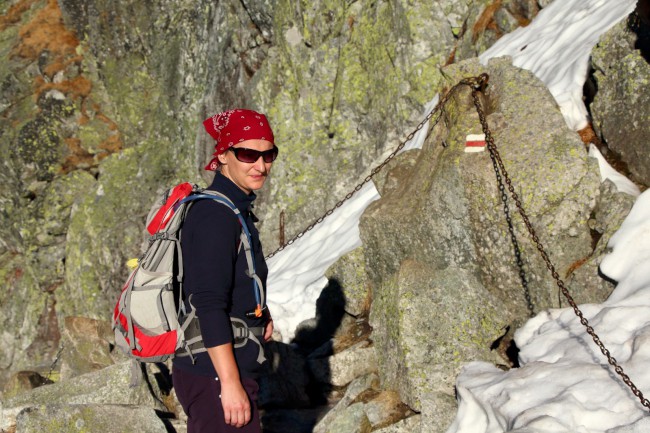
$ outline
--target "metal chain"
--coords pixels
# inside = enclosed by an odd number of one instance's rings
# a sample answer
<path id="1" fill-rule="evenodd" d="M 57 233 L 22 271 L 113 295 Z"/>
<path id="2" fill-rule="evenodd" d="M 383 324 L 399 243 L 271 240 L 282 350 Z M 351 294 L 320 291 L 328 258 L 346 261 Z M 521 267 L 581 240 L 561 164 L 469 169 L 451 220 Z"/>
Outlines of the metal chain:
<path id="1" fill-rule="evenodd" d="M 471 87 L 472 91 L 472 96 L 486 139 L 487 146 L 491 156 L 497 162 L 499 170 L 508 186 L 508 190 L 531 237 L 558 286 L 586 330 L 614 370 L 622 379 L 624 383 L 628 386 L 644 407 L 650 409 L 650 402 L 636 386 L 611 354 L 589 323 L 587 319 L 579 308 L 563 282 L 549 258 L 530 221 L 513 186 L 499 154 L 487 122 L 478 94 L 484 90 L 489 78 L 487 74 L 482 74 L 478 77 L 471 77 L 460 82 Z"/>
<path id="2" fill-rule="evenodd" d="M 499 156 L 493 150 L 493 148 L 488 147 L 500 194 L 504 212 L 516 261 L 517 266 L 519 270 L 519 274 L 530 317 L 535 316 L 535 311 L 530 292 L 519 245 L 516 235 L 510 212 L 510 207 L 508 203 L 508 198 L 503 181 L 497 158 Z M 462 80 L 461 82 L 473 88 L 478 84 L 476 80 L 480 80 L 481 76 Z M 483 85 L 487 84 L 487 78 L 480 84 Z M 480 118 L 482 110 L 477 109 Z M 483 126 L 487 127 L 487 123 Z"/>
<path id="3" fill-rule="evenodd" d="M 492 161 L 503 205 L 503 209 L 508 228 L 517 266 L 519 270 L 519 274 L 530 317 L 535 315 L 534 305 L 531 297 L 530 292 L 519 245 L 510 213 L 510 208 L 508 202 L 508 195 L 507 195 L 495 153 L 490 149 L 489 154 Z"/>
<path id="4" fill-rule="evenodd" d="M 377 174 L 402 150 L 406 143 L 413 139 L 416 133 L 421 130 L 424 126 L 433 116 L 437 112 L 441 110 L 451 97 L 456 90 L 465 83 L 459 82 L 448 91 L 438 103 L 406 138 L 403 142 L 401 142 L 393 152 L 380 164 L 371 170 L 371 173 L 349 193 L 341 200 L 328 210 L 320 217 L 314 221 L 302 231 L 277 249 L 264 258 L 269 259 L 302 237 L 329 216 L 337 209 L 343 205 L 347 201 Z M 433 125 L 438 123 L 441 113 L 439 113 Z"/>

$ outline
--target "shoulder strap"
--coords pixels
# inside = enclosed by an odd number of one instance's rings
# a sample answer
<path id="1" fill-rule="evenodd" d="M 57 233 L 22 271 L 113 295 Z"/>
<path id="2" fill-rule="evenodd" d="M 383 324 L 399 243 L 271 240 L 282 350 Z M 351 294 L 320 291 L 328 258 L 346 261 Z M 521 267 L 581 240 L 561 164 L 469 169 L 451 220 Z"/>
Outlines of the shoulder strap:
<path id="1" fill-rule="evenodd" d="M 257 305 L 255 311 L 256 317 L 261 317 L 263 309 L 265 305 L 265 296 L 262 287 L 261 279 L 257 276 L 255 263 L 252 251 L 252 238 L 244 218 L 239 210 L 229 198 L 223 194 L 216 191 L 204 190 L 199 193 L 191 195 L 181 200 L 179 204 L 200 199 L 210 199 L 229 207 L 235 214 L 238 218 L 242 228 L 242 232 L 240 236 L 241 244 L 244 248 L 245 255 L 247 262 L 247 274 L 253 281 L 253 289 Z"/>

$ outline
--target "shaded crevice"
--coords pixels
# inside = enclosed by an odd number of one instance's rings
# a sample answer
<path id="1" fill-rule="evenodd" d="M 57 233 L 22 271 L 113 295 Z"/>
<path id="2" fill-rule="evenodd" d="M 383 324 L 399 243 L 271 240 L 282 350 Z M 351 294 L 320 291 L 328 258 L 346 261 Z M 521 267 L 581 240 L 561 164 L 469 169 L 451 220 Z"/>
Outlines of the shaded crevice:
<path id="1" fill-rule="evenodd" d="M 587 109 L 590 122 L 593 117 L 591 111 L 591 106 L 593 103 L 598 92 L 598 85 L 597 81 L 594 76 L 596 71 L 590 61 L 587 77 L 583 86 L 583 98 L 585 106 Z"/>
<path id="2" fill-rule="evenodd" d="M 597 246 L 601 239 L 603 235 L 603 233 L 599 231 L 595 228 L 594 227 L 590 227 L 591 245 L 592 255 L 595 250 L 596 250 Z M 589 221 L 594 221 L 596 220 L 596 216 L 594 212 L 592 210 L 592 214 L 589 217 Z"/>
<path id="3" fill-rule="evenodd" d="M 634 47 L 635 49 L 639 50 L 643 58 L 650 64 L 650 0 L 638 0 L 636 8 L 632 14 L 628 17 L 627 26 L 630 31 L 634 33 L 637 37 Z"/>
<path id="4" fill-rule="evenodd" d="M 245 1 L 241 0 L 240 1 L 240 3 L 248 16 L 251 22 L 258 32 L 266 44 L 270 44 L 271 42 L 270 38 L 265 37 L 265 33 L 264 30 L 260 24 L 251 12 L 250 8 L 247 5 Z"/>
<path id="5" fill-rule="evenodd" d="M 589 122 L 587 126 L 581 130 L 577 131 L 581 139 L 587 148 L 590 143 L 594 145 L 599 151 L 608 164 L 615 170 L 634 182 L 640 187 L 642 186 L 636 181 L 627 164 L 619 153 L 614 151 L 609 147 L 606 139 L 602 136 L 602 132 L 595 130 L 593 125 L 592 105 L 599 91 L 598 83 L 595 77 L 596 69 L 590 66 L 589 72 L 583 88 L 583 96 L 588 115 Z"/>
<path id="6" fill-rule="evenodd" d="M 497 352 L 502 359 L 507 362 L 506 368 L 516 368 L 520 367 L 518 356 L 519 350 L 514 340 L 514 332 L 511 326 L 509 325 L 504 328 L 504 334 L 497 338 L 490 346 L 490 350 Z"/>

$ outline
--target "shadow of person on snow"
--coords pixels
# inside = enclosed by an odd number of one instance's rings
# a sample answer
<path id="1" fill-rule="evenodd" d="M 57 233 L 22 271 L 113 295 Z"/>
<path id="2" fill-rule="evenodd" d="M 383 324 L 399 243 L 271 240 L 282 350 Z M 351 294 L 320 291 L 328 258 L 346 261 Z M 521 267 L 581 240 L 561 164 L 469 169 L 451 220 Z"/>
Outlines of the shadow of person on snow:
<path id="1" fill-rule="evenodd" d="M 268 360 L 266 371 L 260 379 L 260 393 L 259 404 L 265 433 L 293 432 L 298 433 L 310 433 L 317 422 L 328 410 L 329 397 L 332 391 L 331 378 L 328 359 L 333 353 L 333 338 L 345 315 L 345 297 L 339 281 L 332 279 L 322 291 L 316 303 L 315 317 L 302 322 L 296 329 L 295 336 L 290 344 L 274 341 L 267 343 L 265 353 Z"/>

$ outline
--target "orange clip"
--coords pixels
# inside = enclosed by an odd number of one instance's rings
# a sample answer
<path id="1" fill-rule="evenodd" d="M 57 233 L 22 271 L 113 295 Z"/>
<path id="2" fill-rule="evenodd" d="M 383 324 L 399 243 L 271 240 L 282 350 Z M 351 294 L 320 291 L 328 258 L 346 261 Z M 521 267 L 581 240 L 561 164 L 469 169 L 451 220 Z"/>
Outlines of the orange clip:
<path id="1" fill-rule="evenodd" d="M 260 304 L 258 304 L 255 310 L 255 317 L 259 317 L 258 318 L 262 316 L 262 310 Z"/>

